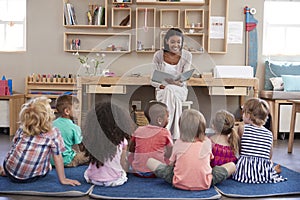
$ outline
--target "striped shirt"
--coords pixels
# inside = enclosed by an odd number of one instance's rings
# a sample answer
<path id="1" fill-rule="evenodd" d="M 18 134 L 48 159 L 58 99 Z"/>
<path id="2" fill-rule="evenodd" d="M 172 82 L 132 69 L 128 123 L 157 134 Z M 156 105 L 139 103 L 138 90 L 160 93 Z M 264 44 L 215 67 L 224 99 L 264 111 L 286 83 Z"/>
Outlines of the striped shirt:
<path id="1" fill-rule="evenodd" d="M 5 159 L 5 167 L 10 174 L 17 179 L 24 180 L 38 176 L 43 176 L 49 171 L 50 167 L 50 158 L 52 154 L 58 155 L 62 153 L 65 149 L 63 140 L 59 131 L 57 128 L 54 128 L 50 131 L 46 133 L 42 133 L 38 135 L 32 136 L 28 136 L 24 134 L 21 128 L 19 128 L 16 133 L 15 137 L 14 137 L 12 146 Z"/>
<path id="2" fill-rule="evenodd" d="M 244 132 L 241 141 L 241 153 L 236 165 L 236 172 L 232 175 L 232 179 L 245 183 L 274 183 L 283 181 L 288 180 L 275 172 L 272 161 L 270 160 L 270 156 L 272 148 L 273 137 L 271 132 L 265 128 L 247 124 L 244 128 Z"/>
<path id="3" fill-rule="evenodd" d="M 251 125 L 245 125 L 244 132 L 244 133 L 241 139 L 241 155 L 246 156 L 252 156 L 259 157 L 267 159 L 270 159 L 270 155 L 272 147 L 273 137 L 271 131 L 263 127 L 258 127 Z"/>

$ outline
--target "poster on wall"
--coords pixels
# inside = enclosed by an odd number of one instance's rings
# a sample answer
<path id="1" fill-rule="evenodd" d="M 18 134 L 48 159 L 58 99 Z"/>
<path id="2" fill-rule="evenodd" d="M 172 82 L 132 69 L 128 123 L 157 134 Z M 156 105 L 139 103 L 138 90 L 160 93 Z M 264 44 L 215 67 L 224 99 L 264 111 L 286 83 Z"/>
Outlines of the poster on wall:
<path id="1" fill-rule="evenodd" d="M 230 44 L 242 44 L 243 36 L 243 22 L 235 21 L 229 21 L 228 24 L 228 34 L 227 43 Z"/>
<path id="2" fill-rule="evenodd" d="M 211 16 L 210 19 L 210 30 L 209 35 L 211 39 L 224 39 L 225 31 L 225 17 L 213 16 Z"/>

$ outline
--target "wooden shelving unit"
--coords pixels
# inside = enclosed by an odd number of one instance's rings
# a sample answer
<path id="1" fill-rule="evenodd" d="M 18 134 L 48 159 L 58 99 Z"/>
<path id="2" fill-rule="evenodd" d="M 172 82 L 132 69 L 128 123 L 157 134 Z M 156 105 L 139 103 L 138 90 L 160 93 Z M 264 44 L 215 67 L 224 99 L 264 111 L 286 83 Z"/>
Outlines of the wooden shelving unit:
<path id="1" fill-rule="evenodd" d="M 189 51 L 194 54 L 199 54 L 204 53 L 205 47 L 205 34 L 203 33 L 184 33 L 185 38 L 184 41 L 183 48 Z M 163 31 L 160 34 L 160 48 L 163 48 L 163 43 L 164 37 L 166 33 L 167 32 Z"/>
<path id="2" fill-rule="evenodd" d="M 74 0 L 63 0 L 63 24 L 65 28 L 107 28 L 107 20 L 108 14 L 107 16 L 108 4 L 107 0 L 94 0 L 90 1 Z M 104 8 L 104 14 L 103 12 L 104 20 L 104 24 L 98 25 L 93 24 L 89 24 L 89 22 L 87 12 L 91 9 L 91 5 L 97 5 Z M 66 4 L 69 4 L 73 6 L 74 15 L 76 19 L 77 23 L 76 24 L 68 23 L 65 21 L 71 17 L 69 16 L 66 8 Z"/>
<path id="3" fill-rule="evenodd" d="M 76 82 L 76 78 L 40 78 L 38 79 L 31 76 L 26 77 L 25 86 L 25 98 L 30 99 L 28 98 L 33 98 L 41 96 L 47 96 L 48 98 L 55 99 L 59 96 L 65 93 L 76 95 L 77 93 Z"/>
<path id="4" fill-rule="evenodd" d="M 65 32 L 64 35 L 64 51 L 68 52 L 91 53 L 89 52 L 114 53 L 127 53 L 131 52 L 131 34 L 129 33 L 101 33 L 81 32 Z M 78 49 L 74 49 L 72 45 L 72 41 L 77 39 L 81 40 L 80 41 L 80 48 Z"/>
<path id="5" fill-rule="evenodd" d="M 156 24 L 156 8 L 150 7 L 137 7 L 136 10 L 136 52 L 141 53 L 154 52 L 156 51 L 155 46 L 155 38 L 156 34 L 155 30 Z"/>
<path id="6" fill-rule="evenodd" d="M 172 27 L 173 28 L 179 28 L 180 26 L 180 9 L 160 9 L 160 28 L 163 29 L 168 29 Z"/>
<path id="7" fill-rule="evenodd" d="M 112 19 L 111 17 L 112 22 L 111 24 L 112 28 L 131 28 L 131 16 L 132 16 L 131 12 L 131 8 L 129 7 L 113 7 L 112 10 Z M 124 21 L 128 21 L 127 22 L 125 25 Z M 121 24 L 124 23 L 123 25 Z"/>
<path id="8" fill-rule="evenodd" d="M 203 29 L 204 27 L 204 9 L 185 9 L 184 14 L 185 12 L 185 18 L 184 27 L 185 29 L 189 29 L 191 28 L 197 30 Z"/>
<path id="9" fill-rule="evenodd" d="M 229 0 L 209 0 L 209 13 L 208 34 L 208 53 L 219 54 L 223 54 L 227 53 L 227 40 L 228 18 Z M 222 29 L 223 27 L 223 36 L 219 36 L 217 35 L 221 33 L 216 34 L 212 32 L 216 29 L 218 30 Z M 219 20 L 217 22 L 217 19 L 221 19 Z"/>

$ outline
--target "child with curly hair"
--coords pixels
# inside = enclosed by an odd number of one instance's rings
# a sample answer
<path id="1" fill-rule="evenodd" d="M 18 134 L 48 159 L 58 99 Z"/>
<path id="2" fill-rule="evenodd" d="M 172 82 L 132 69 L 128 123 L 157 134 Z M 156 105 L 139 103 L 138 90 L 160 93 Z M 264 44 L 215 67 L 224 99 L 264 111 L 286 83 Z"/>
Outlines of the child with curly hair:
<path id="1" fill-rule="evenodd" d="M 0 166 L 0 171 L 2 175 L 6 175 L 11 181 L 19 183 L 26 183 L 35 181 L 47 175 L 47 174 L 51 169 L 50 158 L 53 157 L 58 177 L 61 184 L 72 185 L 80 185 L 80 183 L 76 180 L 69 179 L 65 177 L 63 161 L 61 153 L 65 150 L 63 139 L 58 129 L 52 126 L 52 122 L 55 117 L 54 113 L 50 105 L 51 100 L 45 97 L 37 97 L 39 98 L 32 99 L 23 105 L 19 115 L 20 121 L 20 127 L 17 131 L 13 140 L 13 144 L 4 161 L 3 166 L 3 170 Z"/>
<path id="2" fill-rule="evenodd" d="M 83 131 L 83 143 L 90 159 L 90 163 L 87 170 L 85 171 L 84 176 L 87 182 L 90 183 L 101 186 L 118 186 L 124 184 L 127 180 L 127 176 L 126 172 L 127 168 L 126 155 L 129 136 L 134 130 L 135 126 L 136 126 L 130 116 L 129 112 L 118 106 L 109 102 L 101 102 L 96 104 L 95 108 L 90 110 L 87 114 Z"/>
<path id="3" fill-rule="evenodd" d="M 212 152 L 214 156 L 214 157 L 211 161 L 211 165 L 212 167 L 217 166 L 219 166 L 228 162 L 232 162 L 236 163 L 237 159 L 237 155 L 239 154 L 239 147 L 240 139 L 238 134 L 234 127 L 235 121 L 234 115 L 225 110 L 218 110 L 220 111 L 216 112 L 215 116 L 212 121 L 212 128 L 213 128 L 215 132 L 216 133 L 209 138 L 212 142 Z"/>
<path id="4" fill-rule="evenodd" d="M 266 101 L 258 98 L 252 98 L 247 100 L 243 106 L 243 115 L 244 127 L 242 131 L 240 155 L 237 162 L 236 167 L 236 171 L 231 178 L 240 182 L 247 183 L 275 183 L 287 180 L 279 175 L 276 171 L 271 160 L 272 155 L 273 137 L 272 132 L 263 126 L 267 119 L 269 112 L 269 106 Z"/>
<path id="5" fill-rule="evenodd" d="M 210 161 L 213 157 L 211 150 L 211 142 L 205 134 L 206 125 L 206 121 L 203 115 L 199 111 L 192 109 L 185 109 L 182 114 L 179 121 L 180 135 L 180 139 L 176 140 L 175 145 L 174 143 L 172 154 L 170 158 L 170 163 L 167 165 L 153 158 L 148 159 L 147 164 L 148 168 L 152 170 L 158 178 L 159 177 L 164 178 L 167 182 L 172 184 L 174 187 L 185 190 L 207 190 L 212 186 L 228 178 L 235 170 L 235 165 L 232 161 L 221 166 L 210 167 Z"/>

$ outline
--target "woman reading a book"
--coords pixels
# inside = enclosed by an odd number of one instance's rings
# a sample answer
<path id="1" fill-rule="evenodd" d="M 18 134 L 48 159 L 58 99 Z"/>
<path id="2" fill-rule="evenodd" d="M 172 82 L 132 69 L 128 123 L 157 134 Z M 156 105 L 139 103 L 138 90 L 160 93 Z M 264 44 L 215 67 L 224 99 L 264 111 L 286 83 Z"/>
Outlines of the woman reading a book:
<path id="1" fill-rule="evenodd" d="M 177 77 L 184 72 L 188 71 L 190 68 L 192 60 L 192 54 L 188 51 L 182 48 L 183 46 L 184 37 L 183 33 L 180 29 L 176 28 L 170 28 L 167 32 L 164 38 L 164 49 L 158 50 L 154 55 L 153 59 L 154 67 L 153 71 L 157 70 L 168 73 Z M 179 126 L 178 124 L 179 118 L 182 112 L 182 102 L 187 99 L 188 91 L 185 81 L 181 81 L 180 79 L 165 78 L 163 82 L 158 82 L 151 80 L 151 85 L 156 88 L 156 100 L 164 103 L 167 105 L 169 113 L 169 122 L 167 127 L 171 132 L 174 140 L 178 139 L 180 134 L 179 131 Z"/>

